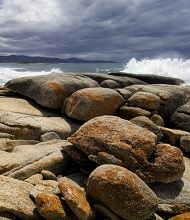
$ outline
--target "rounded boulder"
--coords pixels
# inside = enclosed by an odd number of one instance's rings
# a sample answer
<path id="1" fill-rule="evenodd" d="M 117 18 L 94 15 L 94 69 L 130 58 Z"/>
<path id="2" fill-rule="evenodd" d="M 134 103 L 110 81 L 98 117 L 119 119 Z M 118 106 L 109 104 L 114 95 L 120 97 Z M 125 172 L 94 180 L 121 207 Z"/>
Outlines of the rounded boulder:
<path id="1" fill-rule="evenodd" d="M 156 211 L 158 203 L 157 197 L 153 191 L 135 174 L 124 168 L 120 166 L 114 165 L 110 165 L 106 164 L 98 167 L 91 173 L 88 179 L 87 188 L 87 192 L 90 198 L 97 203 L 105 206 L 119 217 L 126 220 L 144 220 L 150 218 L 152 214 Z"/>

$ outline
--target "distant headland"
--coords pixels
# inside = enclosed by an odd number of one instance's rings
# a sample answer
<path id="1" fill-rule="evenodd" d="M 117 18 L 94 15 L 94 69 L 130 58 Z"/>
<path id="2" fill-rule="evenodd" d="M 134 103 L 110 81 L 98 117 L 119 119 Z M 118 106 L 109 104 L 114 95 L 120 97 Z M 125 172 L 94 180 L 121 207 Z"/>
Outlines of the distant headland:
<path id="1" fill-rule="evenodd" d="M 26 63 L 24 64 L 33 63 L 118 63 L 114 61 L 96 60 L 87 60 L 75 58 L 62 59 L 58 58 L 44 57 L 34 56 L 36 57 L 31 56 L 19 55 L 12 55 L 8 56 L 0 56 L 0 63 Z"/>

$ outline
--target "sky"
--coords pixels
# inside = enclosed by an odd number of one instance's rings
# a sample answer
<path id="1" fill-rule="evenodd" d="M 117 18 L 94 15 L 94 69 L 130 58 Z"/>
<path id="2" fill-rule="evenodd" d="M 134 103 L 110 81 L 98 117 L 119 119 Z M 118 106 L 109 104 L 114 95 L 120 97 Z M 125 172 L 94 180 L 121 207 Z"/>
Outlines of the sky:
<path id="1" fill-rule="evenodd" d="M 165 58 L 168 57 L 189 59 L 190 55 L 190 0 L 0 0 L 0 55 L 9 55 L 14 54 L 19 55 L 40 56 L 64 58 L 73 57 L 90 60 L 94 59 L 109 60 L 113 60 L 119 62 L 125 62 L 134 57 L 137 59 L 161 57 Z"/>

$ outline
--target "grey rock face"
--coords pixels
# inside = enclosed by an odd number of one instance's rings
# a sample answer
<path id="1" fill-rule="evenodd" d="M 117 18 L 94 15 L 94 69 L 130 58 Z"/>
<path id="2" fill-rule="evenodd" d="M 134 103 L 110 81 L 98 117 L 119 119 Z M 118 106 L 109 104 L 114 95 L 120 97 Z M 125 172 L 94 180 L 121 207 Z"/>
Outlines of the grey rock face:
<path id="1" fill-rule="evenodd" d="M 170 123 L 176 127 L 187 131 L 190 131 L 190 102 L 187 102 L 187 103 L 179 107 L 172 115 L 170 119 Z"/>

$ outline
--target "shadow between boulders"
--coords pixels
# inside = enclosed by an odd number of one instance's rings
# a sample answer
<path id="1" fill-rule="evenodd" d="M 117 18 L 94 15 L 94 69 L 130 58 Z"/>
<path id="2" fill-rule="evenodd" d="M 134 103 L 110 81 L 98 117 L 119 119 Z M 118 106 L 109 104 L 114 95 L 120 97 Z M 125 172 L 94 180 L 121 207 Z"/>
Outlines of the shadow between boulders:
<path id="1" fill-rule="evenodd" d="M 181 192 L 184 185 L 183 179 L 182 181 L 181 179 L 170 183 L 163 184 L 165 183 L 156 183 L 148 184 L 151 189 L 153 190 L 160 199 L 169 200 L 174 199 L 178 196 L 179 196 Z"/>

